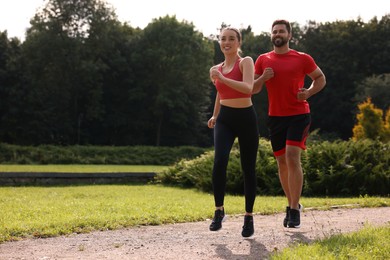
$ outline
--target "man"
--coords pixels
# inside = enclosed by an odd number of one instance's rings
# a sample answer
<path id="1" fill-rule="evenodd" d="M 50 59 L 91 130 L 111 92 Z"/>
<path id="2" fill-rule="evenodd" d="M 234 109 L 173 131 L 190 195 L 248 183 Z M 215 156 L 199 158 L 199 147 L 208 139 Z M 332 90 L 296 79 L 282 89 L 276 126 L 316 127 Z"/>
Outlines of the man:
<path id="1" fill-rule="evenodd" d="M 275 20 L 272 25 L 271 40 L 274 46 L 274 50 L 259 56 L 255 63 L 255 79 L 253 93 L 260 92 L 264 83 L 267 88 L 269 102 L 268 121 L 268 125 L 273 152 L 277 160 L 280 182 L 289 204 L 286 208 L 286 216 L 283 222 L 284 227 L 296 228 L 300 227 L 300 211 L 302 207 L 299 202 L 303 185 L 303 173 L 301 165 L 301 151 L 306 149 L 306 140 L 311 122 L 310 109 L 307 100 L 309 98 L 323 89 L 326 83 L 325 76 L 314 60 L 310 55 L 289 48 L 289 41 L 292 37 L 291 26 L 289 22 L 285 20 Z M 307 75 L 313 80 L 309 88 L 304 88 L 304 80 Z"/>

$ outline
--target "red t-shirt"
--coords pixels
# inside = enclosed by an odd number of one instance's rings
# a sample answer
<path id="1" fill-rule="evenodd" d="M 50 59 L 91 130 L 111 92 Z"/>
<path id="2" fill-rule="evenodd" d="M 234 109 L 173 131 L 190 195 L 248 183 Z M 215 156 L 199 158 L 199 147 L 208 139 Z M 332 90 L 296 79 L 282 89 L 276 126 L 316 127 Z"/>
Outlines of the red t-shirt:
<path id="1" fill-rule="evenodd" d="M 215 85 L 218 92 L 221 100 L 226 99 L 246 98 L 251 97 L 251 93 L 247 94 L 240 92 L 236 90 L 217 80 L 216 81 Z M 242 81 L 243 79 L 243 75 L 239 67 L 239 66 L 241 59 L 239 58 L 234 65 L 233 69 L 230 72 L 226 73 L 226 74 L 222 72 L 222 68 L 223 62 L 218 68 L 218 70 L 227 78 L 232 79 L 238 81 Z"/>
<path id="2" fill-rule="evenodd" d="M 266 81 L 265 84 L 267 88 L 269 104 L 269 110 L 268 114 L 271 116 L 289 116 L 310 113 L 309 105 L 307 101 L 299 101 L 297 98 L 297 94 L 300 88 L 304 88 L 304 81 L 306 74 L 309 74 L 315 70 L 317 66 L 313 58 L 307 54 L 293 50 L 291 50 L 284 54 L 277 54 L 273 51 L 260 55 L 255 63 L 255 74 L 262 75 L 265 68 L 270 67 L 274 70 L 274 77 Z"/>

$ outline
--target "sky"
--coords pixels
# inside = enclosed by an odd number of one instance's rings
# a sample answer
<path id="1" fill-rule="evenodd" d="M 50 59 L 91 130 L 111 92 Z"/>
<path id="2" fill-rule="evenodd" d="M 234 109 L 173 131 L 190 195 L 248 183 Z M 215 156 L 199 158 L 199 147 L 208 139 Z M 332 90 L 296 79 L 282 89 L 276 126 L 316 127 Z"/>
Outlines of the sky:
<path id="1" fill-rule="evenodd" d="M 120 22 L 126 22 L 133 27 L 144 28 L 156 18 L 175 15 L 178 21 L 185 21 L 193 24 L 196 30 L 207 36 L 211 34 L 217 34 L 222 23 L 238 28 L 246 28 L 250 25 L 255 35 L 270 31 L 272 23 L 275 19 L 286 19 L 292 22 L 297 22 L 303 27 L 309 20 L 319 22 L 330 22 L 348 20 L 357 20 L 359 16 L 366 23 L 375 16 L 380 19 L 385 15 L 390 13 L 390 0 L 324 0 L 320 1 L 306 0 L 253 1 L 221 0 L 191 1 L 183 0 L 106 0 L 114 9 Z M 39 9 L 43 7 L 45 0 L 0 0 L 0 32 L 7 31 L 9 38 L 14 37 L 24 40 L 26 28 L 30 27 L 29 21 Z"/>

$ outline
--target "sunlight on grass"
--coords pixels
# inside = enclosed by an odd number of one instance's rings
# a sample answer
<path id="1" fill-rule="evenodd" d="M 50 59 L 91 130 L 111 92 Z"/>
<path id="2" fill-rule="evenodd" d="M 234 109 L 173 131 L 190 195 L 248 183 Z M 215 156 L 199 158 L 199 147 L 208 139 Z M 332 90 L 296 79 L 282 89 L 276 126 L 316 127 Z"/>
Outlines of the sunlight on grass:
<path id="1" fill-rule="evenodd" d="M 74 233 L 88 232 L 94 230 L 107 230 L 140 225 L 157 225 L 171 223 L 199 221 L 212 218 L 214 210 L 214 202 L 212 194 L 203 193 L 192 189 L 184 189 L 154 185 L 83 185 L 78 186 L 32 187 L 0 187 L 0 242 L 26 237 L 46 237 Z M 317 207 L 346 204 L 365 206 L 389 206 L 390 198 L 379 198 L 361 197 L 359 198 L 312 198 L 302 198 L 305 207 Z M 254 212 L 261 214 L 271 214 L 285 211 L 285 197 L 268 197 L 258 196 L 255 203 Z M 225 202 L 227 214 L 234 215 L 244 213 L 244 196 L 226 196 Z"/>
<path id="2" fill-rule="evenodd" d="M 325 259 L 329 260 L 350 259 L 359 259 L 363 260 L 368 259 L 390 259 L 390 240 L 388 239 L 390 236 L 390 226 L 388 225 L 384 227 L 377 227 L 367 226 L 358 232 L 354 232 L 349 234 L 340 235 L 336 235 L 309 245 L 301 244 L 288 248 L 270 258 L 273 260 L 307 259 Z"/>

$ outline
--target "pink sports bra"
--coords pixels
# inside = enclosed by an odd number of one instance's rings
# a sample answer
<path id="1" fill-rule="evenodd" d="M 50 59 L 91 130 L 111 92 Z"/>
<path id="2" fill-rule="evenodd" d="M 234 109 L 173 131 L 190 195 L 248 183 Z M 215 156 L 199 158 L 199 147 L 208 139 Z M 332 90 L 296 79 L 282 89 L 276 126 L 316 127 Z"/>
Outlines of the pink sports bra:
<path id="1" fill-rule="evenodd" d="M 218 92 L 221 100 L 228 99 L 244 98 L 248 98 L 251 97 L 251 94 L 247 94 L 240 92 L 236 90 L 217 80 L 216 81 L 215 85 Z M 238 58 L 232 70 L 226 74 L 222 72 L 222 68 L 223 62 L 218 68 L 218 70 L 226 77 L 233 80 L 242 81 L 243 79 L 243 75 L 239 67 L 240 62 L 242 58 Z"/>

